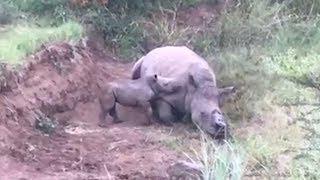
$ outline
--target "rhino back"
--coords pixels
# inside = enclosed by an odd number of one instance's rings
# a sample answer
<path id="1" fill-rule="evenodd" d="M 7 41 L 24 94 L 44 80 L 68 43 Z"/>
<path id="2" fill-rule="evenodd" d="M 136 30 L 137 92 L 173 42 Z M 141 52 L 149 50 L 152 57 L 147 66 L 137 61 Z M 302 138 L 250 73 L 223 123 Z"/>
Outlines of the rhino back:
<path id="1" fill-rule="evenodd" d="M 139 71 L 141 78 L 151 74 L 157 74 L 164 77 L 173 78 L 177 80 L 186 87 L 185 88 L 173 94 L 168 95 L 164 95 L 162 98 L 169 102 L 174 106 L 179 109 L 183 110 L 185 105 L 184 98 L 187 91 L 188 83 L 188 73 L 190 72 L 192 65 L 196 64 L 200 67 L 206 70 L 212 78 L 215 85 L 215 76 L 213 71 L 205 60 L 194 52 L 185 46 L 167 46 L 154 49 L 147 54 L 141 59 L 139 63 L 141 67 L 139 67 Z"/>
<path id="2" fill-rule="evenodd" d="M 151 51 L 143 57 L 143 61 L 141 64 L 141 76 L 144 76 L 148 74 L 152 74 L 156 73 L 164 77 L 177 78 L 182 80 L 187 81 L 188 77 L 187 75 L 190 69 L 191 65 L 196 64 L 206 69 L 210 72 L 213 77 L 214 73 L 208 64 L 204 59 L 188 48 L 184 46 L 166 46 L 164 47 L 157 48 Z"/>

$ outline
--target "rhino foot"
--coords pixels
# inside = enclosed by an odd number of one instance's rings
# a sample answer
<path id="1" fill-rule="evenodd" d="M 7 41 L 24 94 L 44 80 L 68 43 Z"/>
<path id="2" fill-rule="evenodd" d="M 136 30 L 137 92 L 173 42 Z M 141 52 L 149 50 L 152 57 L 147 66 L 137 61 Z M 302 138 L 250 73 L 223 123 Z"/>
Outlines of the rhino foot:
<path id="1" fill-rule="evenodd" d="M 142 124 L 145 126 L 149 126 L 152 125 L 152 122 L 149 121 Z"/>
<path id="2" fill-rule="evenodd" d="M 104 128 L 108 127 L 107 123 L 105 122 L 99 122 L 98 125 L 99 127 Z"/>
<path id="3" fill-rule="evenodd" d="M 188 113 L 184 115 L 183 116 L 181 120 L 183 123 L 192 123 L 191 115 L 192 114 Z"/>
<path id="4" fill-rule="evenodd" d="M 197 125 L 193 123 L 190 123 L 190 128 L 194 130 L 198 130 L 199 129 Z"/>
<path id="5" fill-rule="evenodd" d="M 174 123 L 171 121 L 161 121 L 162 124 L 169 127 L 172 127 Z"/>
<path id="6" fill-rule="evenodd" d="M 113 123 L 118 124 L 118 123 L 122 123 L 123 121 L 119 119 L 115 119 L 114 118 Z"/>

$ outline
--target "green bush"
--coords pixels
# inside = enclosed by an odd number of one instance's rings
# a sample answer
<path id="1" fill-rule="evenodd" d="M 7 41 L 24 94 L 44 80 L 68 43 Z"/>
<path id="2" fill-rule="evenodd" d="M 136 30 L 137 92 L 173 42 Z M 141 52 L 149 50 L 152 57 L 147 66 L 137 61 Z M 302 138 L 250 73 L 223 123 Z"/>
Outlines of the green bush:
<path id="1" fill-rule="evenodd" d="M 13 22 L 13 21 L 16 17 L 17 9 L 16 9 L 11 5 L 7 2 L 5 1 L 1 1 L 0 4 L 0 25 L 3 24 L 9 24 Z"/>
<path id="2" fill-rule="evenodd" d="M 151 35 L 156 35 L 160 30 L 157 32 L 151 29 L 161 24 L 154 22 L 150 18 L 150 16 L 155 13 L 159 13 L 174 12 L 179 8 L 192 5 L 199 2 L 204 2 L 204 0 L 189 0 L 185 1 L 177 0 L 169 1 L 171 0 L 158 0 L 154 1 L 142 0 L 135 1 L 121 0 L 119 1 L 110 1 L 106 7 L 107 8 L 95 5 L 91 6 L 87 11 L 84 19 L 91 21 L 98 30 L 103 33 L 106 44 L 110 47 L 119 55 L 125 59 L 131 59 L 146 52 L 149 50 L 146 45 L 151 38 L 151 44 L 153 43 L 157 44 L 160 37 L 155 38 Z M 156 23 L 150 29 L 146 28 L 144 19 L 145 20 L 151 23 Z M 159 22 L 163 22 L 160 19 Z"/>
<path id="3" fill-rule="evenodd" d="M 57 126 L 56 121 L 51 118 L 43 116 L 39 117 L 37 117 L 35 121 L 35 125 L 34 125 L 36 129 L 38 129 L 40 131 L 45 134 L 49 134 L 53 133 L 56 127 Z"/>
<path id="4" fill-rule="evenodd" d="M 28 20 L 32 19 L 36 19 L 38 21 L 42 21 L 40 20 L 45 19 L 45 21 L 43 21 L 45 25 L 59 25 L 70 20 L 73 20 L 75 13 L 70 7 L 70 3 L 66 0 L 45 0 L 47 1 L 39 0 L 4 0 L 11 3 L 10 4 L 22 12 L 27 16 Z"/>
<path id="5" fill-rule="evenodd" d="M 10 0 L 10 1 L 14 6 L 18 8 L 22 11 L 31 13 L 35 15 L 42 15 L 49 14 L 53 14 L 53 13 L 57 7 L 66 6 L 68 2 L 69 1 L 63 0 L 48 0 L 44 1 L 40 0 Z"/>
<path id="6" fill-rule="evenodd" d="M 305 16 L 316 15 L 320 13 L 320 1 L 316 0 L 303 0 L 305 1 L 297 0 L 282 0 L 283 3 L 287 4 L 288 9 L 297 14 L 303 15 Z"/>

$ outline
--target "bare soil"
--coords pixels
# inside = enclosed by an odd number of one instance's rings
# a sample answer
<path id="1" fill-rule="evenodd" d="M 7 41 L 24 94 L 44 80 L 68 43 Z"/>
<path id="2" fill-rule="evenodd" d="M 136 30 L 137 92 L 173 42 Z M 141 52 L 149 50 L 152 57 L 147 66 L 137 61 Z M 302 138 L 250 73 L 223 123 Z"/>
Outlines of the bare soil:
<path id="1" fill-rule="evenodd" d="M 132 64 L 122 64 L 117 62 L 109 56 L 98 53 L 91 48 L 81 45 L 72 45 L 65 43 L 57 43 L 44 46 L 34 55 L 29 58 L 23 68 L 15 69 L 8 67 L 3 67 L 0 98 L 0 174 L 1 179 L 111 179 L 167 179 L 166 168 L 172 163 L 181 158 L 178 153 L 159 142 L 159 135 L 169 129 L 157 123 L 150 126 L 143 126 L 144 116 L 133 108 L 117 107 L 121 113 L 120 117 L 126 122 L 118 124 L 112 124 L 107 128 L 101 128 L 97 126 L 100 109 L 97 99 L 100 89 L 112 80 L 120 78 L 127 78 Z M 35 119 L 48 116 L 57 123 L 54 133 L 47 135 L 35 128 Z"/>

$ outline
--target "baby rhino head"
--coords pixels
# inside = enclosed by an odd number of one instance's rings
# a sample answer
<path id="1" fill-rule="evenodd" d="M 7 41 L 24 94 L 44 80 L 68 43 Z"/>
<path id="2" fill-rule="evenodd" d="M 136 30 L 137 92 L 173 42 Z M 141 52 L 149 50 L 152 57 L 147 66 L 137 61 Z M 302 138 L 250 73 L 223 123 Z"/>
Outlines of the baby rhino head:
<path id="1" fill-rule="evenodd" d="M 150 86 L 155 93 L 172 93 L 182 88 L 182 85 L 178 81 L 174 79 L 161 76 L 157 75 L 158 74 L 154 74 L 152 75 L 146 76 L 148 85 Z"/>

